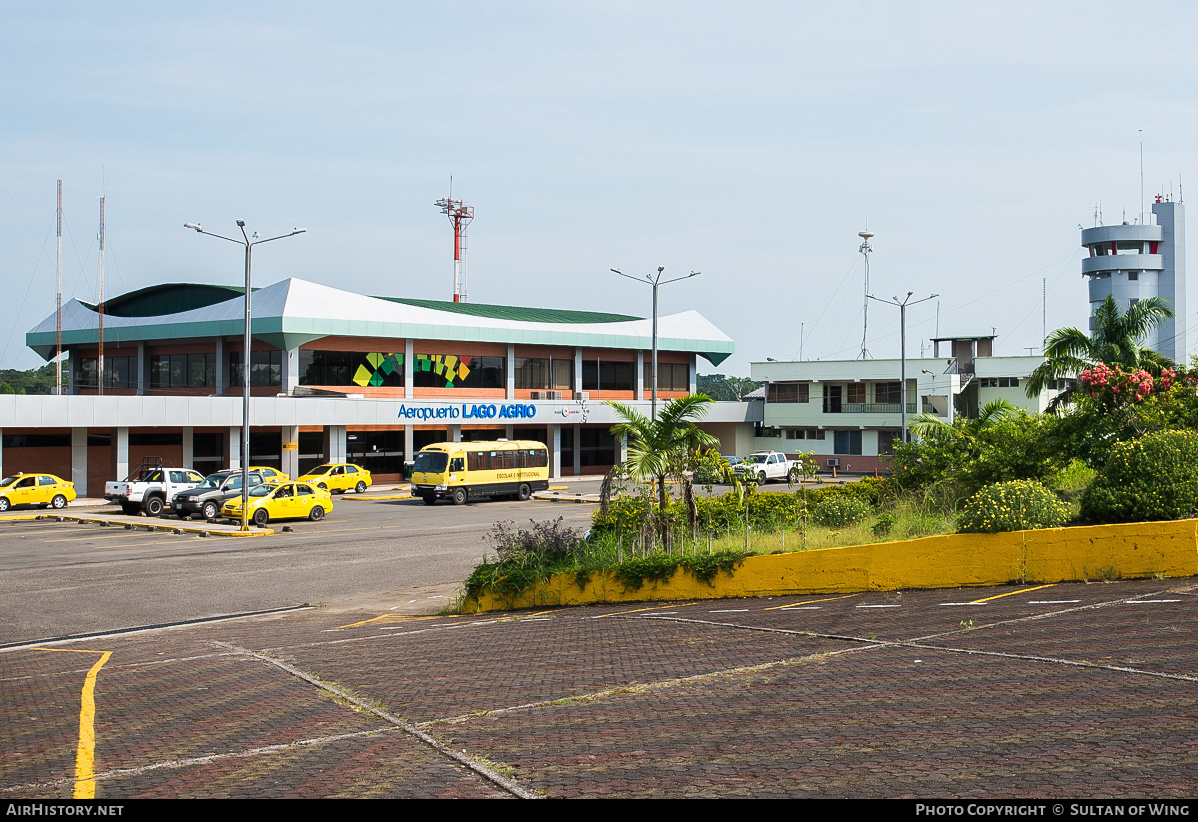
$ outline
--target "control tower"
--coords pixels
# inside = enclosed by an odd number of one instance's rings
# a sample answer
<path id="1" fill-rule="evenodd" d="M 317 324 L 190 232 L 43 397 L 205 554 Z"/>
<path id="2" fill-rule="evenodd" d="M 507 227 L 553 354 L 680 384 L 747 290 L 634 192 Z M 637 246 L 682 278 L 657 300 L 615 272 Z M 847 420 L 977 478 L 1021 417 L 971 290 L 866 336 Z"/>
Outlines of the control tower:
<path id="1" fill-rule="evenodd" d="M 1125 312 L 1136 302 L 1151 297 L 1162 297 L 1171 303 L 1175 317 L 1148 334 L 1143 344 L 1179 363 L 1186 364 L 1186 294 L 1184 240 L 1184 205 L 1180 202 L 1167 201 L 1158 196 L 1151 208 L 1156 224 L 1100 226 L 1082 230 L 1081 243 L 1090 253 L 1082 262 L 1082 274 L 1089 278 L 1089 300 L 1092 314 L 1108 295 L 1113 295 L 1121 310 Z"/>

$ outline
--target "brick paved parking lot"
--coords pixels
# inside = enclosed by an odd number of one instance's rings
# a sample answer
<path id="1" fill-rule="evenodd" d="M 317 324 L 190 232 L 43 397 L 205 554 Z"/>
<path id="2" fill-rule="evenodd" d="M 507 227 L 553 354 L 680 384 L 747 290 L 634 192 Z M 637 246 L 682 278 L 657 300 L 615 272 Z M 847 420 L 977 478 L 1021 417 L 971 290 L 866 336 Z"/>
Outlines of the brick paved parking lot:
<path id="1" fill-rule="evenodd" d="M 95 675 L 95 794 L 96 798 L 312 796 L 469 797 L 1060 797 L 1190 797 L 1198 784 L 1198 585 L 1149 581 L 592 607 L 484 617 L 415 617 L 315 610 L 0 651 L 0 798 L 68 798 L 75 792 L 81 687 L 103 651 L 112 654 Z"/>

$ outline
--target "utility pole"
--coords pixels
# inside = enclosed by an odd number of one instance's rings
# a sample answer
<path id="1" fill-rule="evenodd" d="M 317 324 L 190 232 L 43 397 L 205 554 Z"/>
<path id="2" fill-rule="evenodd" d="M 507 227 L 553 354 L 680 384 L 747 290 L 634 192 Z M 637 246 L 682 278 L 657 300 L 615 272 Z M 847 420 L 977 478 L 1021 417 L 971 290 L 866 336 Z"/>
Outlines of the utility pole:
<path id="1" fill-rule="evenodd" d="M 901 345 L 901 364 L 900 368 L 901 390 L 901 436 L 904 443 L 908 441 L 906 421 L 907 415 L 906 349 L 905 318 L 907 305 L 915 305 L 935 298 L 940 295 L 935 294 L 914 302 L 909 302 L 913 292 L 908 292 L 902 301 L 896 296 L 890 301 L 882 300 L 867 294 L 868 299 L 873 299 L 884 303 L 897 305 L 900 309 Z"/>

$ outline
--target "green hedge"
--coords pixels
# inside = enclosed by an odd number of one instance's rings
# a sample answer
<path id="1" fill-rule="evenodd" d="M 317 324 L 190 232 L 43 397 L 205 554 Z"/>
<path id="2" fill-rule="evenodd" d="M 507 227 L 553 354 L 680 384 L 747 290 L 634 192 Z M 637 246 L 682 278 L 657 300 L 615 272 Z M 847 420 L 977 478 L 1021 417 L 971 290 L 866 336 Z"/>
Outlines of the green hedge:
<path id="1" fill-rule="evenodd" d="M 1198 433 L 1189 430 L 1159 432 L 1115 444 L 1098 477 L 1083 494 L 1081 500 L 1081 515 L 1084 520 L 1095 523 L 1107 523 L 1170 520 L 1186 517 L 1198 513 Z"/>
<path id="2" fill-rule="evenodd" d="M 796 491 L 759 492 L 752 486 L 747 486 L 744 501 L 733 491 L 713 498 L 696 498 L 698 511 L 697 526 L 701 531 L 717 535 L 738 530 L 744 527 L 746 506 L 750 525 L 756 531 L 767 531 L 796 525 L 804 493 Z M 635 537 L 652 524 L 657 512 L 656 504 L 642 496 L 624 496 L 610 502 L 605 515 L 597 509 L 592 516 L 592 536 L 623 535 L 627 538 Z M 867 478 L 857 482 L 811 488 L 805 492 L 807 504 L 812 511 L 823 502 L 835 498 L 845 498 L 860 502 L 867 511 L 879 505 L 888 491 L 887 480 Z M 680 500 L 672 500 L 667 507 L 667 515 L 672 526 L 685 526 L 687 522 L 686 505 Z"/>

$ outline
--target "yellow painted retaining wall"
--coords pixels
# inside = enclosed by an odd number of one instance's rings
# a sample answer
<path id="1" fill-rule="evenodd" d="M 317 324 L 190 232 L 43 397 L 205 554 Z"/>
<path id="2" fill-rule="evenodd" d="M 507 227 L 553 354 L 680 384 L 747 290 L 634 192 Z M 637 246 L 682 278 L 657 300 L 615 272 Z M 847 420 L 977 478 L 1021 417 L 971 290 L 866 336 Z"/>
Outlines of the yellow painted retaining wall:
<path id="1" fill-rule="evenodd" d="M 609 573 L 595 574 L 585 588 L 579 589 L 571 575 L 553 575 L 543 584 L 511 602 L 487 594 L 463 604 L 465 613 L 541 606 L 655 600 L 670 600 L 995 585 L 1013 582 L 1044 583 L 1076 580 L 1190 576 L 1198 574 L 1198 519 L 1181 521 L 1089 526 L 987 534 L 955 534 L 894 542 L 749 557 L 730 575 L 721 571 L 711 586 L 681 568 L 666 583 L 646 583 L 640 590 L 628 590 Z"/>

